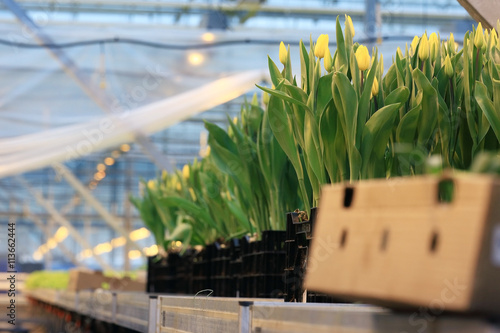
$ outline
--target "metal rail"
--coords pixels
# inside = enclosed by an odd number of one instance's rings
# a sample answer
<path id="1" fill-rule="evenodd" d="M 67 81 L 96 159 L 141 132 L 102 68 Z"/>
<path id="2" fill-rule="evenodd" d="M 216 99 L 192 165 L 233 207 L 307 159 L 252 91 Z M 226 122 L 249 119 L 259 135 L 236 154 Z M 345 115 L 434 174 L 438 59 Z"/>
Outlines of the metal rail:
<path id="1" fill-rule="evenodd" d="M 386 309 L 368 305 L 346 304 L 319 304 L 285 303 L 280 300 L 181 296 L 173 296 L 133 292 L 83 291 L 75 293 L 65 291 L 35 290 L 27 293 L 28 297 L 103 321 L 142 332 L 153 333 L 176 332 L 198 332 L 202 333 L 221 332 L 274 332 L 304 332 L 409 333 L 473 333 L 500 333 L 500 325 L 490 322 L 483 318 L 470 316 L 442 315 L 437 309 L 421 308 L 414 312 L 393 312 Z"/>
<path id="2" fill-rule="evenodd" d="M 348 8 L 344 6 L 330 7 L 308 6 L 300 6 L 258 5 L 247 3 L 220 3 L 214 6 L 211 2 L 201 3 L 192 2 L 188 5 L 184 2 L 147 1 L 143 0 L 128 1 L 124 0 L 108 0 L 104 1 L 92 0 L 77 3 L 73 0 L 56 0 L 40 2 L 29 0 L 17 0 L 25 9 L 29 10 L 51 12 L 74 12 L 140 14 L 152 14 L 201 13 L 213 10 L 218 10 L 230 14 L 242 14 L 251 11 L 261 16 L 276 16 L 299 17 L 330 18 L 340 15 L 348 14 L 355 18 L 362 19 L 365 15 L 365 9 Z M 403 20 L 414 19 L 422 19 L 421 12 L 386 9 L 382 9 L 381 14 L 383 18 L 388 17 L 394 18 L 398 17 Z M 467 14 L 448 13 L 438 10 L 426 14 L 426 18 L 430 20 L 445 20 L 468 19 Z"/>

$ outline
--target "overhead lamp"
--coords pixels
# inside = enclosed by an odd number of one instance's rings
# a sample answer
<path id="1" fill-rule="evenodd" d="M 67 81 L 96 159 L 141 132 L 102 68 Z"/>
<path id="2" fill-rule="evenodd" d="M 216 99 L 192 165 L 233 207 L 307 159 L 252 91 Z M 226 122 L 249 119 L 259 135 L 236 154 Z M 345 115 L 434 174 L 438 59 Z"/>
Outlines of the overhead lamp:
<path id="1" fill-rule="evenodd" d="M 111 240 L 111 244 L 114 248 L 119 247 L 125 245 L 126 241 L 126 240 L 123 236 L 121 237 L 115 238 Z"/>
<path id="2" fill-rule="evenodd" d="M 53 248 L 57 247 L 57 242 L 52 238 L 50 238 L 47 242 L 47 247 L 50 249 L 55 249 Z"/>
<path id="3" fill-rule="evenodd" d="M 56 231 L 56 232 L 53 238 L 54 238 L 55 241 L 58 242 L 58 243 L 63 241 L 68 235 L 68 231 L 66 227 L 62 226 Z"/>
<path id="4" fill-rule="evenodd" d="M 126 144 L 122 144 L 120 148 L 122 152 L 126 152 L 130 151 L 130 145 Z"/>
<path id="5" fill-rule="evenodd" d="M 37 261 L 41 260 L 43 257 L 41 253 L 40 254 L 40 250 L 39 252 L 38 250 L 34 252 L 33 257 L 34 260 Z"/>
<path id="6" fill-rule="evenodd" d="M 106 173 L 102 171 L 98 172 L 94 174 L 94 179 L 97 181 L 99 181 L 105 178 L 106 177 Z"/>
<path id="7" fill-rule="evenodd" d="M 106 157 L 104 161 L 105 164 L 109 166 L 113 165 L 115 162 L 114 158 L 110 157 Z"/>
<path id="8" fill-rule="evenodd" d="M 100 171 L 104 171 L 106 170 L 106 166 L 102 163 L 99 163 L 97 166 L 97 170 Z"/>
<path id="9" fill-rule="evenodd" d="M 134 241 L 142 239 L 147 238 L 150 234 L 149 230 L 143 227 L 142 228 L 135 230 L 130 233 L 130 239 Z"/>
<path id="10" fill-rule="evenodd" d="M 132 250 L 128 252 L 128 255 L 129 259 L 134 260 L 132 259 L 137 259 L 141 257 L 141 252 L 138 250 Z"/>
<path id="11" fill-rule="evenodd" d="M 204 61 L 205 60 L 204 55 L 198 52 L 191 52 L 193 53 L 189 53 L 187 59 L 189 64 L 194 66 L 198 66 L 202 64 Z"/>
<path id="12" fill-rule="evenodd" d="M 94 253 L 94 254 L 98 255 L 104 253 L 106 253 L 112 251 L 113 248 L 112 245 L 108 242 L 104 243 L 102 243 L 96 246 L 93 251 Z"/>
<path id="13" fill-rule="evenodd" d="M 205 32 L 207 33 L 202 34 L 201 39 L 206 42 L 213 42 L 215 40 L 215 36 L 214 34 L 210 32 Z"/>

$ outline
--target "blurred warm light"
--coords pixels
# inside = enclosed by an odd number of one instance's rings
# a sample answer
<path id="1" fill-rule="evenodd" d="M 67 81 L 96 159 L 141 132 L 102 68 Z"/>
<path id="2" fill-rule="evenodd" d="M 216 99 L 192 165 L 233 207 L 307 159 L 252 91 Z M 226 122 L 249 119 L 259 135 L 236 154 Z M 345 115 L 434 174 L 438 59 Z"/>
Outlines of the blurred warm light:
<path id="1" fill-rule="evenodd" d="M 104 177 L 105 179 L 106 173 L 102 171 L 100 171 L 94 174 L 94 179 L 98 181 L 102 180 Z"/>
<path id="2" fill-rule="evenodd" d="M 129 259 L 134 260 L 132 259 L 137 259 L 141 257 L 141 252 L 138 250 L 131 250 L 133 251 L 129 251 L 128 255 Z"/>
<path id="3" fill-rule="evenodd" d="M 111 245 L 114 247 L 118 247 L 122 246 L 126 244 L 126 239 L 123 237 L 119 237 L 111 240 Z"/>
<path id="4" fill-rule="evenodd" d="M 153 256 L 157 254 L 158 253 L 158 249 L 157 245 L 151 245 L 153 246 L 143 248 L 143 252 L 148 256 Z"/>
<path id="5" fill-rule="evenodd" d="M 49 250 L 46 244 L 42 244 L 44 245 L 41 245 L 39 249 L 42 254 L 45 254 Z"/>
<path id="6" fill-rule="evenodd" d="M 130 151 L 130 146 L 127 144 L 123 144 L 124 145 L 121 145 L 120 149 L 122 150 L 120 151 L 126 152 Z"/>
<path id="7" fill-rule="evenodd" d="M 43 257 L 40 251 L 38 251 L 38 250 L 34 252 L 33 257 L 34 260 L 37 261 L 41 260 Z"/>
<path id="8" fill-rule="evenodd" d="M 96 246 L 93 251 L 94 253 L 94 254 L 98 255 L 104 253 L 110 252 L 113 248 L 111 244 L 108 242 L 106 243 L 102 243 Z"/>
<path id="9" fill-rule="evenodd" d="M 105 164 L 109 166 L 113 165 L 115 163 L 114 158 L 110 157 L 106 157 L 104 161 Z"/>
<path id="10" fill-rule="evenodd" d="M 121 155 L 120 151 L 116 150 L 114 150 L 111 154 L 112 157 L 116 159 L 117 158 Z"/>
<path id="11" fill-rule="evenodd" d="M 94 181 L 92 181 L 89 185 L 89 189 L 93 190 L 97 187 L 97 183 Z"/>
<path id="12" fill-rule="evenodd" d="M 214 34 L 210 32 L 205 32 L 207 33 L 204 33 L 201 37 L 203 41 L 207 42 L 211 42 L 215 40 L 215 36 Z"/>
<path id="13" fill-rule="evenodd" d="M 180 241 L 176 241 L 175 243 L 176 247 L 181 247 L 182 246 L 182 242 Z"/>
<path id="14" fill-rule="evenodd" d="M 101 172 L 102 171 L 103 173 L 106 169 L 106 167 L 103 163 L 99 163 L 97 166 L 97 170 Z"/>
<path id="15" fill-rule="evenodd" d="M 193 52 L 188 55 L 188 60 L 189 64 L 194 65 L 192 66 L 197 66 L 203 63 L 204 61 L 204 57 L 201 53 L 197 52 Z"/>
<path id="16" fill-rule="evenodd" d="M 68 231 L 66 227 L 62 226 L 56 232 L 53 238 L 57 242 L 62 242 L 68 235 Z"/>
<path id="17" fill-rule="evenodd" d="M 57 242 L 52 238 L 50 238 L 47 242 L 47 247 L 50 249 L 55 249 L 53 248 L 57 247 Z"/>
<path id="18" fill-rule="evenodd" d="M 82 258 L 88 258 L 92 256 L 92 251 L 91 249 L 87 249 L 83 251 L 82 251 L 80 255 L 81 255 Z"/>
<path id="19" fill-rule="evenodd" d="M 130 233 L 130 239 L 134 241 L 146 238 L 150 235 L 150 231 L 143 227 L 142 228 L 135 230 Z"/>

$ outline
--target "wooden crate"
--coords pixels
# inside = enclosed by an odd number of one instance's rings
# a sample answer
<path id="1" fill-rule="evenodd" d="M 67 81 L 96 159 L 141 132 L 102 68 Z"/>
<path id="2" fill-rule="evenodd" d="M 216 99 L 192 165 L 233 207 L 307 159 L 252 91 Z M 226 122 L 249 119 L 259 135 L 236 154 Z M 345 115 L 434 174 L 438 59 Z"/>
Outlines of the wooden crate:
<path id="1" fill-rule="evenodd" d="M 425 307 L 444 311 L 468 311 L 500 314 L 500 181 L 488 176 L 458 175 L 446 180 L 434 177 L 423 177 L 362 181 L 353 185 L 341 184 L 324 187 L 322 193 L 305 283 L 307 288 L 352 300 L 360 300 L 388 306 L 405 307 Z M 439 187 L 446 182 L 453 182 L 453 198 L 451 202 L 440 201 Z"/>

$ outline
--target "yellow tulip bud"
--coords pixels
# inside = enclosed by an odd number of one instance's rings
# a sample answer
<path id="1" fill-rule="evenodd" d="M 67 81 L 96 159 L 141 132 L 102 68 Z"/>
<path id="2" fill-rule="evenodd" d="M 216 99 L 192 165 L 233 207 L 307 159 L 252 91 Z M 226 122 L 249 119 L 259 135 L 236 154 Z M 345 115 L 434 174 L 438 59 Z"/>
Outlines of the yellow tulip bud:
<path id="1" fill-rule="evenodd" d="M 397 47 L 397 53 L 401 59 L 404 58 L 403 54 L 400 48 L 401 47 Z"/>
<path id="2" fill-rule="evenodd" d="M 455 42 L 453 33 L 450 33 L 450 36 L 448 40 L 448 48 L 455 52 L 456 51 L 458 47 L 458 43 Z"/>
<path id="3" fill-rule="evenodd" d="M 410 47 L 411 55 L 414 55 L 420 39 L 419 38 L 418 36 L 415 36 L 412 41 Z"/>
<path id="4" fill-rule="evenodd" d="M 347 30 L 349 28 L 351 32 L 352 37 L 356 36 L 355 35 L 355 31 L 351 17 L 349 15 L 345 15 L 346 19 L 345 24 L 345 29 Z"/>
<path id="5" fill-rule="evenodd" d="M 484 35 L 482 27 L 482 25 L 479 21 L 479 23 L 476 30 L 474 38 L 474 44 L 479 50 L 484 44 Z"/>
<path id="6" fill-rule="evenodd" d="M 152 189 L 152 191 L 156 189 L 156 184 L 154 180 L 150 180 L 147 182 L 147 186 L 151 191 Z"/>
<path id="7" fill-rule="evenodd" d="M 211 147 L 209 146 L 207 146 L 205 153 L 205 157 L 206 157 L 210 156 L 211 151 Z"/>
<path id="8" fill-rule="evenodd" d="M 432 33 L 429 38 L 430 50 L 431 61 L 435 61 L 438 52 L 439 44 L 439 40 L 436 33 Z"/>
<path id="9" fill-rule="evenodd" d="M 371 92 L 371 96 L 377 96 L 379 92 L 379 86 L 377 78 L 375 77 L 372 85 Z"/>
<path id="10" fill-rule="evenodd" d="M 316 57 L 320 58 L 320 59 L 324 57 L 327 47 L 328 49 L 329 36 L 326 34 L 321 34 L 318 38 L 316 42 L 314 53 Z"/>
<path id="11" fill-rule="evenodd" d="M 177 191 L 181 191 L 182 188 L 181 183 L 177 182 L 176 185 L 176 189 Z"/>
<path id="12" fill-rule="evenodd" d="M 497 44 L 498 40 L 498 36 L 496 30 L 493 28 L 491 31 L 492 44 L 495 45 Z"/>
<path id="13" fill-rule="evenodd" d="M 187 180 L 188 178 L 189 180 L 190 174 L 190 168 L 188 164 L 185 164 L 182 170 L 182 174 L 183 178 Z"/>
<path id="14" fill-rule="evenodd" d="M 195 193 L 193 189 L 194 188 L 189 187 L 191 188 L 188 189 L 190 194 L 193 201 L 196 201 L 197 198 Z"/>
<path id="15" fill-rule="evenodd" d="M 233 117 L 232 121 L 234 125 L 237 125 L 238 123 L 238 119 L 235 115 L 235 117 Z"/>
<path id="16" fill-rule="evenodd" d="M 420 40 L 418 54 L 419 58 L 423 61 L 427 60 L 429 57 L 429 43 L 427 37 L 427 36 L 424 32 L 424 34 Z"/>
<path id="17" fill-rule="evenodd" d="M 332 59 L 330 51 L 328 47 L 327 48 L 325 52 L 324 59 L 324 66 L 327 72 L 330 72 L 332 69 Z"/>
<path id="18" fill-rule="evenodd" d="M 262 97 L 262 101 L 264 105 L 268 105 L 270 97 L 268 93 L 264 91 Z"/>
<path id="19" fill-rule="evenodd" d="M 282 64 L 285 65 L 287 61 L 288 54 L 287 49 L 284 44 L 283 42 L 280 43 L 279 52 L 279 59 Z"/>
<path id="20" fill-rule="evenodd" d="M 449 78 L 453 76 L 453 69 L 450 57 L 447 55 L 444 62 L 444 71 L 445 73 Z"/>
<path id="21" fill-rule="evenodd" d="M 162 170 L 162 175 L 161 177 L 164 182 L 167 178 L 168 174 L 166 170 Z"/>
<path id="22" fill-rule="evenodd" d="M 355 55 L 357 61 L 358 67 L 361 71 L 367 70 L 370 64 L 370 57 L 369 52 L 366 46 L 360 45 L 357 49 Z"/>

